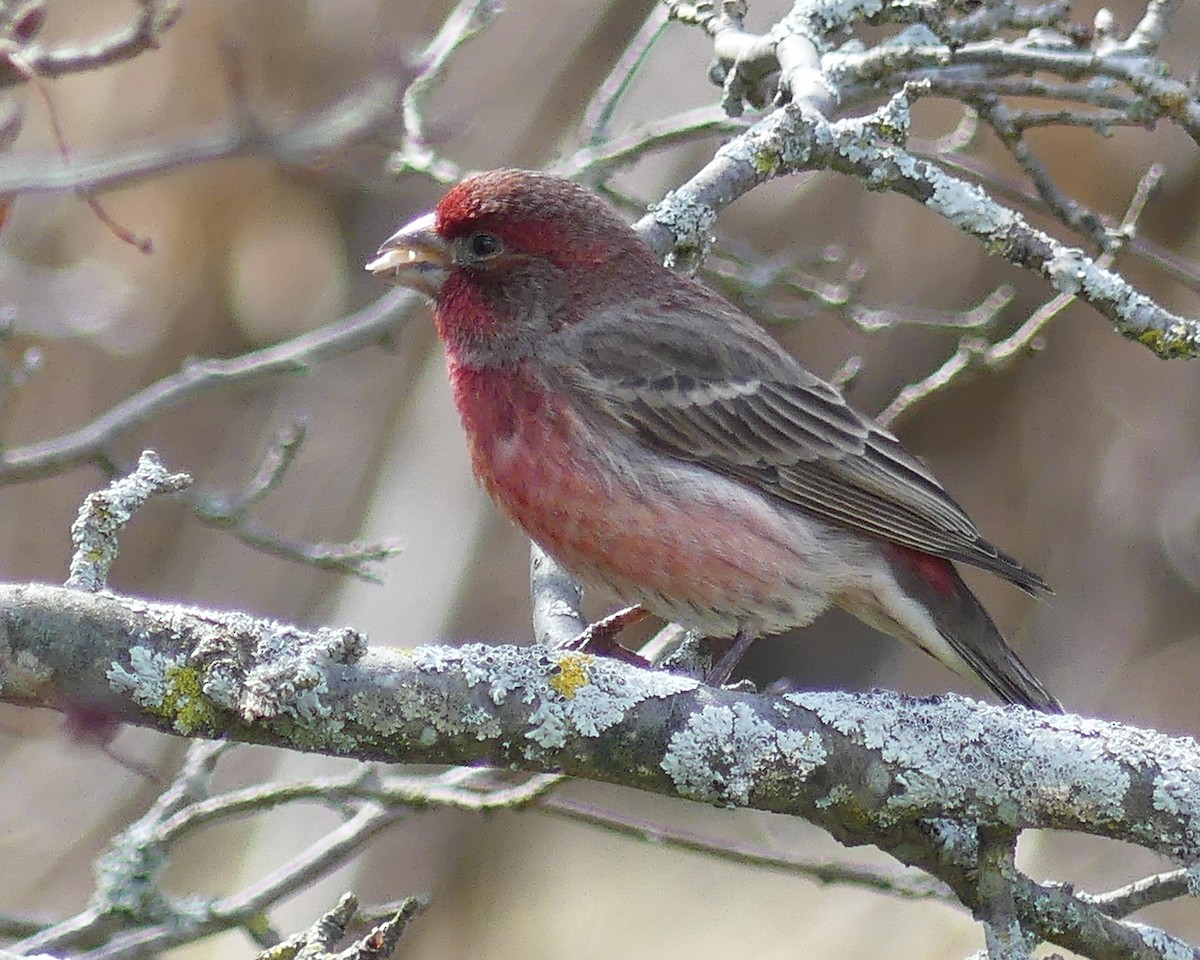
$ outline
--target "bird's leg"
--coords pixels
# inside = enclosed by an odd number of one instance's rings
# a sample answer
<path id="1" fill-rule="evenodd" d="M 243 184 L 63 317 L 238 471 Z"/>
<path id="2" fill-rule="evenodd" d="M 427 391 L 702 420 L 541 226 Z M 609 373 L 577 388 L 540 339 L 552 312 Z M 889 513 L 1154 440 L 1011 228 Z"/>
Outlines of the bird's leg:
<path id="1" fill-rule="evenodd" d="M 559 648 L 613 657 L 627 662 L 645 666 L 650 664 L 645 659 L 617 643 L 616 638 L 625 627 L 638 623 L 650 614 L 643 607 L 634 605 L 618 611 L 593 623 Z"/>
<path id="2" fill-rule="evenodd" d="M 748 650 L 752 643 L 757 639 L 757 635 L 747 623 L 742 623 L 739 627 L 731 645 L 709 672 L 705 679 L 706 684 L 718 687 L 724 686 L 735 668 Z"/>

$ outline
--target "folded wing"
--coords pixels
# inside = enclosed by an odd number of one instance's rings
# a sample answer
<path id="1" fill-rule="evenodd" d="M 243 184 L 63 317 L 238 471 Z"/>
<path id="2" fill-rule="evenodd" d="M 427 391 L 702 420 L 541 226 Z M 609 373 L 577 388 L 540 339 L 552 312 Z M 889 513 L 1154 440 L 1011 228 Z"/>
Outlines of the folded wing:
<path id="1" fill-rule="evenodd" d="M 1050 590 L 1042 579 L 982 538 L 968 517 L 918 459 L 904 450 L 892 434 L 846 404 L 838 391 L 803 368 L 758 327 L 715 295 L 698 301 L 692 287 L 687 295 L 634 305 L 563 327 L 548 343 L 542 361 L 567 391 L 584 393 L 596 408 L 655 450 L 679 460 L 702 464 L 776 499 L 841 525 L 911 548 L 992 571 L 1032 593 Z M 697 312 L 719 320 L 720 335 L 701 338 L 695 334 Z"/>

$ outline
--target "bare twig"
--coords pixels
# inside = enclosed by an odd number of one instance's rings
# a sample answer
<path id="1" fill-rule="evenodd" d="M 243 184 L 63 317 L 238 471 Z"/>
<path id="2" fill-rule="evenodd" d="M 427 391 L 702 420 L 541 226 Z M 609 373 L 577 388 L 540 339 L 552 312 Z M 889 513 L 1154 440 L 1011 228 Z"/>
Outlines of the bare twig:
<path id="1" fill-rule="evenodd" d="M 33 44 L 23 46 L 19 52 L 20 59 L 35 75 L 52 78 L 71 73 L 91 71 L 133 58 L 148 50 L 157 48 L 163 36 L 176 22 L 182 9 L 178 0 L 137 0 L 137 15 L 133 23 L 123 31 L 117 32 L 88 46 L 76 47 L 49 48 Z M 0 85 L 11 85 L 25 79 L 20 70 L 13 69 L 12 55 L 10 51 L 6 70 L 0 67 Z"/>
<path id="2" fill-rule="evenodd" d="M 951 384 L 964 372 L 976 366 L 994 370 L 1002 368 L 1019 355 L 1034 348 L 1045 326 L 1076 299 L 1074 294 L 1061 293 L 1036 310 L 1008 337 L 993 343 L 976 336 L 961 338 L 955 351 L 934 371 L 920 380 L 905 386 L 876 418 L 885 425 L 889 425 L 921 401 Z M 1152 165 L 1140 180 L 1120 225 L 1111 235 L 1124 243 L 1134 236 L 1136 224 L 1163 173 L 1161 166 Z M 1113 264 L 1121 248 L 1119 244 L 1096 260 L 1097 265 L 1105 269 Z"/>
<path id="3" fill-rule="evenodd" d="M 108 572 L 119 551 L 116 535 L 128 522 L 135 511 L 153 495 L 176 492 L 191 484 L 191 477 L 185 474 L 170 474 L 153 451 L 144 451 L 135 471 L 127 476 L 110 484 L 106 490 L 90 494 L 85 500 L 71 529 L 72 538 L 75 548 L 66 585 L 73 589 L 96 592 L 106 588 Z"/>
<path id="4" fill-rule="evenodd" d="M 410 172 L 420 173 L 443 185 L 462 178 L 463 171 L 460 166 L 438 156 L 432 148 L 426 128 L 425 111 L 430 97 L 442 78 L 445 70 L 454 53 L 489 24 L 499 12 L 498 0 L 462 0 L 446 19 L 438 33 L 421 54 L 416 74 L 405 91 L 402 102 L 404 129 L 402 147 L 389 158 L 389 171 L 399 175 Z"/>
<path id="5" fill-rule="evenodd" d="M 10 63 L 14 68 L 25 72 L 27 80 L 43 101 L 59 154 L 64 162 L 70 163 L 71 149 L 60 122 L 57 107 L 46 85 L 26 63 L 19 54 L 14 53 L 9 56 Z M 77 194 L 89 207 L 100 222 L 118 239 L 134 247 L 144 254 L 150 254 L 153 249 L 152 240 L 138 235 L 119 223 L 96 198 L 81 189 Z"/>
<path id="6" fill-rule="evenodd" d="M 344 145 L 380 127 L 393 108 L 397 85 L 389 80 L 358 91 L 289 130 L 266 137 L 258 125 L 249 128 L 241 125 L 164 146 L 139 148 L 123 154 L 81 155 L 76 153 L 69 165 L 51 159 L 23 156 L 0 164 L 0 195 L 71 191 L 94 193 L 124 187 L 147 178 L 204 162 L 247 156 L 267 155 L 286 165 L 301 162 L 325 150 Z"/>
<path id="7" fill-rule="evenodd" d="M 304 374 L 314 363 L 381 343 L 392 334 L 416 306 L 417 298 L 400 289 L 390 292 L 357 314 L 280 344 L 232 359 L 191 361 L 180 373 L 170 375 L 117 404 L 91 423 L 71 433 L 23 447 L 12 448 L 0 455 L 0 484 L 35 480 L 84 463 L 103 461 L 113 442 L 161 413 L 206 392 L 284 374 Z"/>
<path id="8" fill-rule="evenodd" d="M 588 143 L 551 168 L 561 175 L 575 179 L 598 180 L 609 170 L 628 164 L 654 151 L 704 138 L 734 133 L 746 129 L 746 123 L 728 117 L 716 107 L 700 107 L 639 126 L 623 134 L 595 143 Z"/>
<path id="9" fill-rule="evenodd" d="M 726 838 L 707 837 L 666 822 L 653 822 L 555 794 L 538 800 L 537 807 L 557 817 L 594 826 L 616 834 L 635 838 L 657 846 L 714 856 L 722 861 L 763 868 L 805 878 L 824 885 L 841 884 L 869 889 L 902 899 L 923 900 L 929 899 L 949 903 L 958 903 L 952 894 L 940 883 L 925 876 L 909 876 L 849 864 L 812 862 L 771 847 L 763 847 Z"/>
<path id="10" fill-rule="evenodd" d="M 1194 866 L 1148 877 L 1103 894 L 1079 893 L 1080 899 L 1097 907 L 1109 916 L 1121 918 L 1153 905 L 1184 897 L 1200 898 L 1200 869 Z"/>
<path id="11" fill-rule="evenodd" d="M 647 15 L 638 31 L 626 46 L 607 76 L 596 88 L 586 108 L 579 129 L 580 138 L 585 144 L 596 147 L 609 140 L 609 128 L 614 112 L 670 20 L 666 5 L 656 4 Z"/>
<path id="12" fill-rule="evenodd" d="M 192 487 L 178 497 L 190 506 L 202 522 L 227 532 L 248 546 L 263 553 L 333 572 L 351 575 L 368 582 L 382 582 L 380 578 L 370 566 L 397 555 L 403 548 L 398 540 L 386 540 L 381 542 L 335 544 L 290 538 L 276 531 L 269 530 L 251 518 L 250 509 L 279 485 L 297 453 L 304 436 L 303 423 L 294 423 L 282 429 L 264 458 L 256 474 L 239 490 L 222 493 L 205 491 Z"/>

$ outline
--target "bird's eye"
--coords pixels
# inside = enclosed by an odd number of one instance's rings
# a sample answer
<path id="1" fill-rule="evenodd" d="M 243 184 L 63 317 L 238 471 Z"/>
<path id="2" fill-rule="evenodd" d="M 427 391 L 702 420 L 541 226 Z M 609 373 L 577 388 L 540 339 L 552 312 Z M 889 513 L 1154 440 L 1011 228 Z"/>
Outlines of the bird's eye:
<path id="1" fill-rule="evenodd" d="M 502 249 L 502 244 L 499 238 L 493 234 L 481 231 L 471 234 L 468 240 L 468 248 L 473 256 L 479 258 L 488 258 L 499 254 Z"/>

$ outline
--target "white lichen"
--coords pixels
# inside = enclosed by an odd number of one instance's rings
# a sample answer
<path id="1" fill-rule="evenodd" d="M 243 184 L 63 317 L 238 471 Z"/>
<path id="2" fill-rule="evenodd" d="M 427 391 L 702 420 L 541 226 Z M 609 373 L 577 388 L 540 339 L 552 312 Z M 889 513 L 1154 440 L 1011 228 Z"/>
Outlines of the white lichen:
<path id="1" fill-rule="evenodd" d="M 872 751 L 894 771 L 895 786 L 879 797 L 897 818 L 938 805 L 996 817 L 1017 827 L 1046 822 L 1058 810 L 1099 826 L 1124 820 L 1132 782 L 1137 771 L 1159 770 L 1152 785 L 1155 809 L 1183 820 L 1179 836 L 1171 839 L 1180 855 L 1192 860 L 1200 849 L 1200 768 L 1196 767 L 1196 744 L 1103 721 L 1071 716 L 1048 717 L 1018 708 L 991 707 L 951 695 L 926 703 L 879 690 L 864 697 L 817 693 L 790 693 L 785 699 L 814 713 L 824 723 Z M 888 786 L 883 778 L 868 784 L 873 789 Z"/>
<path id="2" fill-rule="evenodd" d="M 181 656 L 170 657 L 150 647 L 137 645 L 128 650 L 129 668 L 118 662 L 111 663 L 106 673 L 106 677 L 114 689 L 128 692 L 132 699 L 141 706 L 156 709 L 163 707 L 169 692 L 168 670 L 184 665 L 185 659 Z"/>
<path id="3" fill-rule="evenodd" d="M 779 732 L 748 703 L 743 702 L 728 706 L 709 705 L 689 718 L 684 728 L 673 735 L 661 767 L 671 778 L 681 795 L 705 802 L 742 806 L 748 803 L 762 773 L 773 768 L 784 772 L 789 779 L 803 780 L 826 759 L 826 752 L 818 736 L 805 732 Z"/>
<path id="4" fill-rule="evenodd" d="M 531 706 L 529 728 L 525 735 L 529 743 L 526 755 L 531 759 L 542 749 L 560 749 L 572 735 L 594 737 L 619 724 L 633 708 L 648 699 L 663 699 L 698 687 L 698 681 L 662 671 L 631 672 L 621 664 L 604 658 L 547 648 L 535 657 L 528 648 L 470 644 L 455 648 L 423 648 L 413 653 L 418 670 L 439 674 L 452 666 L 460 672 L 470 687 L 481 687 L 486 699 L 499 708 L 512 697 Z M 484 723 L 484 714 L 478 711 L 471 717 L 476 724 Z"/>

